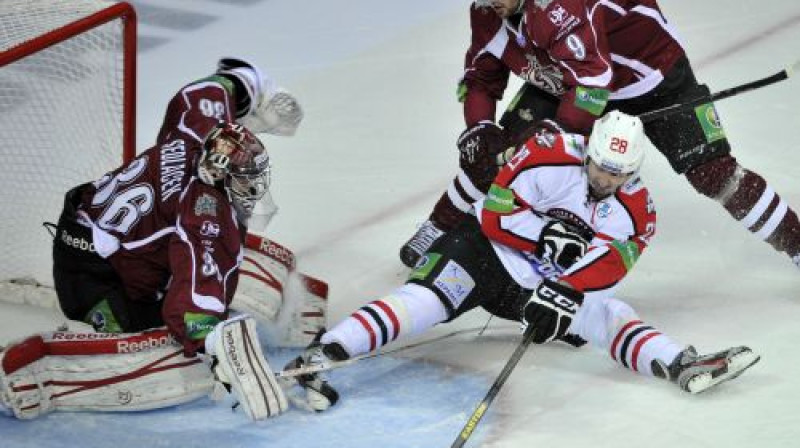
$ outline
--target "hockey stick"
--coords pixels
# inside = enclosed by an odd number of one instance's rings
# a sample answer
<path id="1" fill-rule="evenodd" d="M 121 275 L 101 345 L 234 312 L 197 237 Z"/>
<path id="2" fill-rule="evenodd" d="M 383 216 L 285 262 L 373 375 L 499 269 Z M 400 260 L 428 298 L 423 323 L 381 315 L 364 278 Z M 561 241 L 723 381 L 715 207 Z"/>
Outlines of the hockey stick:
<path id="1" fill-rule="evenodd" d="M 484 398 L 474 411 L 452 444 L 450 448 L 458 448 L 463 447 L 475 429 L 485 413 L 514 369 L 532 341 L 535 333 L 533 326 L 528 326 L 523 335 L 523 338 L 496 379 Z"/>
<path id="2" fill-rule="evenodd" d="M 291 369 L 287 369 L 279 372 L 275 372 L 275 376 L 279 378 L 293 377 L 301 375 L 321 372 L 345 367 L 359 361 L 363 360 L 397 353 L 444 340 L 459 335 L 481 330 L 481 327 L 474 327 L 470 328 L 458 330 L 437 337 L 385 351 L 380 351 L 351 358 L 347 360 L 337 361 L 332 361 Z"/>
<path id="3" fill-rule="evenodd" d="M 773 84 L 787 79 L 800 71 L 800 60 L 796 62 L 777 73 L 751 82 L 746 83 L 714 93 L 710 95 L 699 97 L 684 103 L 675 104 L 659 109 L 643 113 L 638 117 L 645 123 L 660 119 L 700 104 L 724 99 L 749 91 Z"/>

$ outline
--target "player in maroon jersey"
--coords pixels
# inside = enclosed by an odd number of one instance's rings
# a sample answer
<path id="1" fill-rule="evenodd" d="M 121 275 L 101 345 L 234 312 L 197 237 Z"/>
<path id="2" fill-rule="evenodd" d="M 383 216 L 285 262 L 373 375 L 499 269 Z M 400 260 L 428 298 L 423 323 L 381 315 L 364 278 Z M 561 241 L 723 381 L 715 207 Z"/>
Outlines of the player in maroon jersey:
<path id="1" fill-rule="evenodd" d="M 269 157 L 261 141 L 246 128 L 233 122 L 236 110 L 229 79 L 224 74 L 185 86 L 171 101 L 156 145 L 138 155 L 135 159 L 95 181 L 76 187 L 67 194 L 63 213 L 59 221 L 54 249 L 54 280 L 62 309 L 68 318 L 91 323 L 98 331 L 131 332 L 166 325 L 191 355 L 202 345 L 205 334 L 227 315 L 227 309 L 237 285 L 237 274 L 248 220 L 256 203 L 266 194 L 269 183 Z M 90 245 L 75 245 L 79 240 L 88 241 Z"/>
<path id="2" fill-rule="evenodd" d="M 500 13 L 518 8 L 524 12 L 524 43 L 547 53 L 559 67 L 564 87 L 554 117 L 559 124 L 568 130 L 586 132 L 597 117 L 607 110 L 618 110 L 635 115 L 708 95 L 708 87 L 697 82 L 690 63 L 676 36 L 676 31 L 665 19 L 655 0 L 488 0 L 479 3 Z M 645 123 L 646 133 L 677 173 L 683 174 L 698 192 L 717 201 L 741 224 L 776 250 L 785 253 L 800 267 L 800 223 L 794 210 L 756 173 L 741 166 L 730 153 L 731 149 L 713 104 L 705 103 L 687 111 Z M 521 93 L 518 103 L 532 103 L 539 92 L 529 88 Z M 504 85 L 495 81 L 486 83 L 496 91 Z"/>
<path id="3" fill-rule="evenodd" d="M 508 148 L 524 141 L 530 134 L 530 128 L 537 120 L 554 116 L 559 96 L 564 92 L 559 69 L 544 52 L 528 44 L 524 38 L 524 27 L 522 21 L 522 4 L 516 0 L 503 0 L 493 9 L 473 3 L 470 7 L 471 41 L 464 58 L 464 72 L 458 88 L 459 101 L 463 103 L 463 111 L 466 128 L 457 140 L 460 170 L 445 193 L 441 196 L 427 220 L 401 248 L 400 257 L 403 263 L 411 268 L 434 240 L 457 225 L 466 213 L 471 213 L 473 203 L 484 196 L 498 170 L 496 156 Z M 496 125 L 495 120 L 497 102 L 502 99 L 511 73 L 526 81 Z M 523 95 L 527 90 L 536 93 Z"/>
<path id="4" fill-rule="evenodd" d="M 213 392 L 215 382 L 225 384 L 250 419 L 258 420 L 279 415 L 288 408 L 288 399 L 260 348 L 254 317 L 245 314 L 230 318 L 229 313 L 245 252 L 248 225 L 259 202 L 268 196 L 270 160 L 264 145 L 242 122 L 258 131 L 292 136 L 303 115 L 294 97 L 277 87 L 255 66 L 242 60 L 224 57 L 213 75 L 185 86 L 170 101 L 156 144 L 125 164 L 94 181 L 77 186 L 67 193 L 52 247 L 54 283 L 61 309 L 68 318 L 91 324 L 98 333 L 55 332 L 36 335 L 0 350 L 0 411 L 6 409 L 19 418 L 32 418 L 53 410 L 126 410 L 149 409 L 182 403 Z M 336 401 L 335 391 L 325 396 L 324 383 L 303 384 L 318 407 Z M 258 273 L 271 281 L 254 282 L 281 288 L 268 269 Z M 250 289 L 251 301 L 273 296 L 264 291 Z M 270 261 L 264 249 L 262 255 L 252 254 L 250 264 Z M 115 385 L 122 382 L 130 397 L 119 399 Z M 309 408 L 301 396 L 293 396 L 292 401 Z"/>
<path id="5" fill-rule="evenodd" d="M 468 216 L 456 227 L 434 243 L 411 274 L 407 283 L 389 294 L 364 306 L 325 333 L 295 362 L 296 366 L 345 359 L 372 351 L 398 339 L 417 335 L 438 324 L 448 322 L 479 305 L 494 315 L 536 327 L 534 343 L 543 343 L 562 338 L 575 345 L 587 341 L 633 371 L 670 380 L 687 392 L 698 393 L 737 376 L 760 359 L 750 348 L 740 346 L 700 357 L 693 348 L 684 348 L 668 336 L 643 323 L 632 308 L 613 296 L 618 286 L 630 272 L 656 232 L 656 212 L 649 194 L 638 174 L 648 142 L 639 119 L 614 110 L 595 122 L 588 144 L 582 135 L 541 131 L 519 148 L 515 155 L 500 171 L 485 198 L 476 204 L 477 217 Z"/>

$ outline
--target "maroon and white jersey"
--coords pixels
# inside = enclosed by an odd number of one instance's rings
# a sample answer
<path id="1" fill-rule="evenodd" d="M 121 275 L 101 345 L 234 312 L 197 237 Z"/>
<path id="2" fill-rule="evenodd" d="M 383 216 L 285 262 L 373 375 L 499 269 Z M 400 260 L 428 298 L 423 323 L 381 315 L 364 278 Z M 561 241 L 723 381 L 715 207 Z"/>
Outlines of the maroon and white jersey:
<path id="1" fill-rule="evenodd" d="M 186 313 L 193 313 L 224 318 L 237 285 L 244 233 L 225 192 L 202 182 L 196 177 L 196 167 L 205 135 L 221 120 L 231 120 L 232 103 L 228 91 L 218 82 L 207 80 L 185 86 L 171 101 L 156 145 L 142 153 L 133 160 L 95 181 L 84 192 L 78 212 L 81 223 L 91 227 L 96 252 L 110 262 L 121 278 L 129 299 L 135 301 L 164 301 L 163 310 L 164 321 L 174 335 L 185 343 Z"/>
<path id="2" fill-rule="evenodd" d="M 465 57 L 463 81 L 468 89 L 464 101 L 464 115 L 467 126 L 471 126 L 483 120 L 495 121 L 496 102 L 501 99 L 508 83 L 509 76 L 512 72 L 527 82 L 555 96 L 559 96 L 564 92 L 560 68 L 547 55 L 544 51 L 531 45 L 525 37 L 520 13 L 508 19 L 502 19 L 490 7 L 479 7 L 472 3 L 470 11 L 471 33 L 471 43 Z"/>
<path id="3" fill-rule="evenodd" d="M 656 87 L 672 67 L 685 53 L 672 26 L 666 21 L 655 0 L 538 0 L 526 2 L 524 16 L 526 36 L 533 45 L 545 51 L 560 66 L 567 89 L 557 113 L 557 121 L 576 131 L 588 131 L 596 117 L 581 106 L 581 102 L 592 101 L 579 87 L 604 89 L 610 91 L 609 100 L 622 100 L 642 96 Z"/>
<path id="4" fill-rule="evenodd" d="M 614 287 L 630 270 L 655 232 L 656 214 L 648 192 L 638 177 L 632 178 L 611 196 L 597 202 L 588 195 L 588 181 L 583 159 L 584 137 L 576 134 L 548 134 L 548 138 L 536 136 L 527 141 L 500 171 L 485 200 L 476 204 L 483 231 L 491 241 L 496 253 L 511 276 L 522 286 L 533 290 L 543 277 L 562 279 L 581 292 L 605 290 Z M 543 227 L 552 219 L 562 220 L 581 230 L 590 240 L 590 246 L 585 256 L 564 272 L 559 272 L 555 264 L 534 256 Z"/>

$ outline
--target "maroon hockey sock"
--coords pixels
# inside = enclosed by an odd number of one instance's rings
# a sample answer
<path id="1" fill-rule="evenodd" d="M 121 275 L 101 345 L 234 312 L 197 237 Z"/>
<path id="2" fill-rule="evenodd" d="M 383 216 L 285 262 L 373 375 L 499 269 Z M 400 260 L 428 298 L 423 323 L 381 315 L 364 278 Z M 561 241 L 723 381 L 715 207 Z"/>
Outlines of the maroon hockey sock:
<path id="1" fill-rule="evenodd" d="M 779 252 L 784 252 L 793 257 L 800 254 L 800 223 L 796 214 L 767 183 L 761 176 L 740 166 L 732 156 L 724 156 L 694 168 L 687 173 L 687 178 L 697 191 L 721 202 L 728 212 L 751 232 L 768 243 Z"/>
<path id="2" fill-rule="evenodd" d="M 466 213 L 457 208 L 453 203 L 446 191 L 437 202 L 429 218 L 436 226 L 436 227 L 445 232 L 452 230 L 466 215 Z"/>

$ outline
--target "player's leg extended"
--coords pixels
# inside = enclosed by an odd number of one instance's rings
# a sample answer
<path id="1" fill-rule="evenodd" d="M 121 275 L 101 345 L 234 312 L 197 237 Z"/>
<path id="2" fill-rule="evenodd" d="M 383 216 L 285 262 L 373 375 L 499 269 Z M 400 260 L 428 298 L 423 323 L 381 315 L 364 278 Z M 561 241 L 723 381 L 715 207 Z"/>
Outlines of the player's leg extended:
<path id="1" fill-rule="evenodd" d="M 612 359 L 627 369 L 646 375 L 666 379 L 678 385 L 682 390 L 692 393 L 702 392 L 724 381 L 735 378 L 759 360 L 759 356 L 755 354 L 746 346 L 735 347 L 707 355 L 698 355 L 693 347 L 684 348 L 662 332 L 642 321 L 630 306 L 619 300 L 609 297 L 603 291 L 586 294 L 583 306 L 579 310 L 570 328 L 570 332 L 576 334 L 610 355 Z"/>
<path id="2" fill-rule="evenodd" d="M 488 300 L 496 299 L 506 291 L 510 278 L 495 255 L 490 244 L 482 234 L 476 218 L 468 218 L 432 246 L 412 273 L 407 283 L 386 296 L 365 305 L 322 335 L 318 344 L 313 344 L 306 353 L 292 363 L 291 368 L 324 361 L 323 357 L 335 360 L 341 360 L 374 351 L 393 341 L 423 333 L 439 323 L 453 319 Z"/>
<path id="3" fill-rule="evenodd" d="M 777 251 L 786 253 L 800 267 L 800 222 L 795 212 L 767 183 L 765 179 L 758 174 L 741 166 L 730 153 L 731 149 L 722 125 L 713 104 L 706 102 L 685 113 L 677 114 L 645 124 L 646 133 L 656 147 L 663 153 L 677 173 L 686 175 L 687 179 L 698 192 L 719 202 L 733 217 L 758 238 L 767 242 Z M 708 87 L 697 84 L 688 62 L 677 65 L 664 82 L 663 97 L 649 108 L 684 102 L 710 93 Z"/>
<path id="4" fill-rule="evenodd" d="M 419 334 L 438 323 L 452 319 L 486 301 L 496 299 L 505 293 L 507 283 L 511 281 L 488 241 L 482 233 L 477 219 L 470 217 L 434 244 L 411 274 L 407 283 L 381 299 L 368 303 L 322 336 L 322 343 L 339 343 L 350 357 L 375 350 L 395 340 Z"/>
<path id="5" fill-rule="evenodd" d="M 719 202 L 731 216 L 755 236 L 771 245 L 776 251 L 785 253 L 800 267 L 800 222 L 796 213 L 768 184 L 766 180 L 758 174 L 739 165 L 734 157 L 726 155 L 691 168 L 685 175 L 697 191 Z"/>

